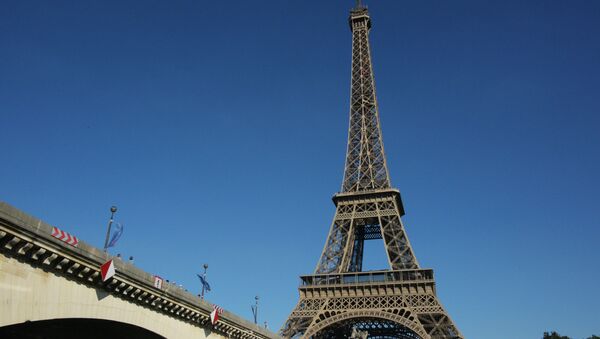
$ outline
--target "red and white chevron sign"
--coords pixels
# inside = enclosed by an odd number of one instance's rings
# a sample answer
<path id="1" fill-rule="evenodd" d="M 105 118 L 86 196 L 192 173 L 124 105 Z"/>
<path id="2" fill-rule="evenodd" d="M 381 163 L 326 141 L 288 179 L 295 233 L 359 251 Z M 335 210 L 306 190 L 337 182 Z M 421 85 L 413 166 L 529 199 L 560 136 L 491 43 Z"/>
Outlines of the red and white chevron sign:
<path id="1" fill-rule="evenodd" d="M 56 238 L 70 245 L 75 247 L 77 246 L 79 241 L 78 241 L 77 237 L 74 236 L 57 228 L 58 227 L 53 227 L 51 235 Z"/>

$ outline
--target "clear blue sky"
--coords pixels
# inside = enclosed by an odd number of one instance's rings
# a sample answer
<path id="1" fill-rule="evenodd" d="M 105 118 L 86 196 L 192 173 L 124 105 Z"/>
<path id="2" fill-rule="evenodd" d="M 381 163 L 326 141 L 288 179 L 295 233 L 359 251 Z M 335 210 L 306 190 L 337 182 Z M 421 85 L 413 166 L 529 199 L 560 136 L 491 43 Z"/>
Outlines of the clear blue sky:
<path id="1" fill-rule="evenodd" d="M 335 210 L 330 198 L 340 188 L 347 134 L 351 43 L 346 14 L 354 1 L 6 1 L 0 3 L 0 141 L 3 163 L 0 169 L 0 199 L 101 247 L 110 206 L 115 203 L 126 231 L 114 251 L 135 256 L 138 267 L 176 281 L 197 294 L 200 288 L 195 275 L 206 261 L 213 289 L 207 299 L 250 319 L 254 294 L 260 295 L 260 320 L 277 330 L 297 301 L 298 275 L 313 273 Z M 421 266 L 435 268 L 439 297 L 467 339 L 539 338 L 546 329 L 578 338 L 600 333 L 599 199 L 600 179 L 600 1 L 372 1 L 367 1 L 374 22 L 371 37 L 383 133 L 393 184 L 402 191 L 407 214 L 403 221 Z M 367 269 L 384 268 L 377 246 L 369 245 Z"/>

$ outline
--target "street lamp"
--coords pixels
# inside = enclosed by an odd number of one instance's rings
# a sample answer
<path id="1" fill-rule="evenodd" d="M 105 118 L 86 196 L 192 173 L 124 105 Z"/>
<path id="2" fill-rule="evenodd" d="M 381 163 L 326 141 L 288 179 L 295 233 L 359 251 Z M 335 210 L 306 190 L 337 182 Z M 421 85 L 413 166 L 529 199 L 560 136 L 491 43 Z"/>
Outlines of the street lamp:
<path id="1" fill-rule="evenodd" d="M 204 270 L 203 276 L 202 287 L 201 298 L 204 299 L 205 288 L 206 284 L 206 276 L 207 272 L 208 264 L 204 264 L 203 266 Z"/>
<path id="2" fill-rule="evenodd" d="M 104 252 L 107 252 L 108 244 L 110 235 L 111 227 L 111 226 L 113 222 L 114 215 L 117 211 L 117 207 L 116 206 L 112 206 L 110 209 L 111 213 L 111 216 L 109 220 L 106 236 L 104 246 Z"/>
<path id="3" fill-rule="evenodd" d="M 251 308 L 253 313 L 254 319 L 254 323 L 257 324 L 258 308 L 258 304 L 259 296 L 255 296 L 255 305 L 252 305 Z"/>

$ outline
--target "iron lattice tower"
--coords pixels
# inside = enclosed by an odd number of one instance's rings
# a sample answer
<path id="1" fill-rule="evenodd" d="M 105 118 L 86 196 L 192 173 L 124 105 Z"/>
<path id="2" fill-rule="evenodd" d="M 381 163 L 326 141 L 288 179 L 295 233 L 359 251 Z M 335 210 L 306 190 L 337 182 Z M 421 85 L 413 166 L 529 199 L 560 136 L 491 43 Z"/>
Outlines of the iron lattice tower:
<path id="1" fill-rule="evenodd" d="M 433 270 L 420 268 L 401 221 L 404 210 L 399 190 L 391 187 L 381 133 L 369 42 L 371 20 L 367 9 L 357 1 L 357 6 L 351 10 L 349 20 L 352 33 L 352 66 L 349 134 L 342 191 L 333 197 L 336 213 L 321 256 L 314 274 L 301 277 L 300 300 L 280 331 L 286 337 L 325 338 L 345 338 L 354 337 L 362 331 L 375 338 L 416 338 L 427 339 L 450 338 L 463 338 L 436 296 Z M 386 270 L 362 272 L 364 240 L 382 239 L 386 250 L 390 269 Z"/>

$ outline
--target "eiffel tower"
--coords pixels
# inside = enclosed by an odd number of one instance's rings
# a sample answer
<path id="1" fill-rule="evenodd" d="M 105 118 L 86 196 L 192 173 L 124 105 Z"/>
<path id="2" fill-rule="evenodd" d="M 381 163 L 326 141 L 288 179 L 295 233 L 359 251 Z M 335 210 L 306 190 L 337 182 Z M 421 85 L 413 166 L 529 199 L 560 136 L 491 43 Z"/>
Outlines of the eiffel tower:
<path id="1" fill-rule="evenodd" d="M 280 331 L 285 338 L 356 338 L 360 337 L 425 339 L 452 338 L 464 338 L 437 298 L 433 270 L 421 268 L 414 254 L 401 220 L 404 210 L 399 190 L 391 187 L 384 151 L 377 104 L 369 41 L 371 21 L 367 8 L 358 0 L 356 6 L 351 10 L 349 21 L 352 34 L 352 61 L 350 123 L 344 175 L 342 190 L 333 197 L 336 213 L 326 242 L 314 274 L 301 277 L 300 300 Z M 363 249 L 365 240 L 383 240 L 390 269 L 362 272 Z"/>

